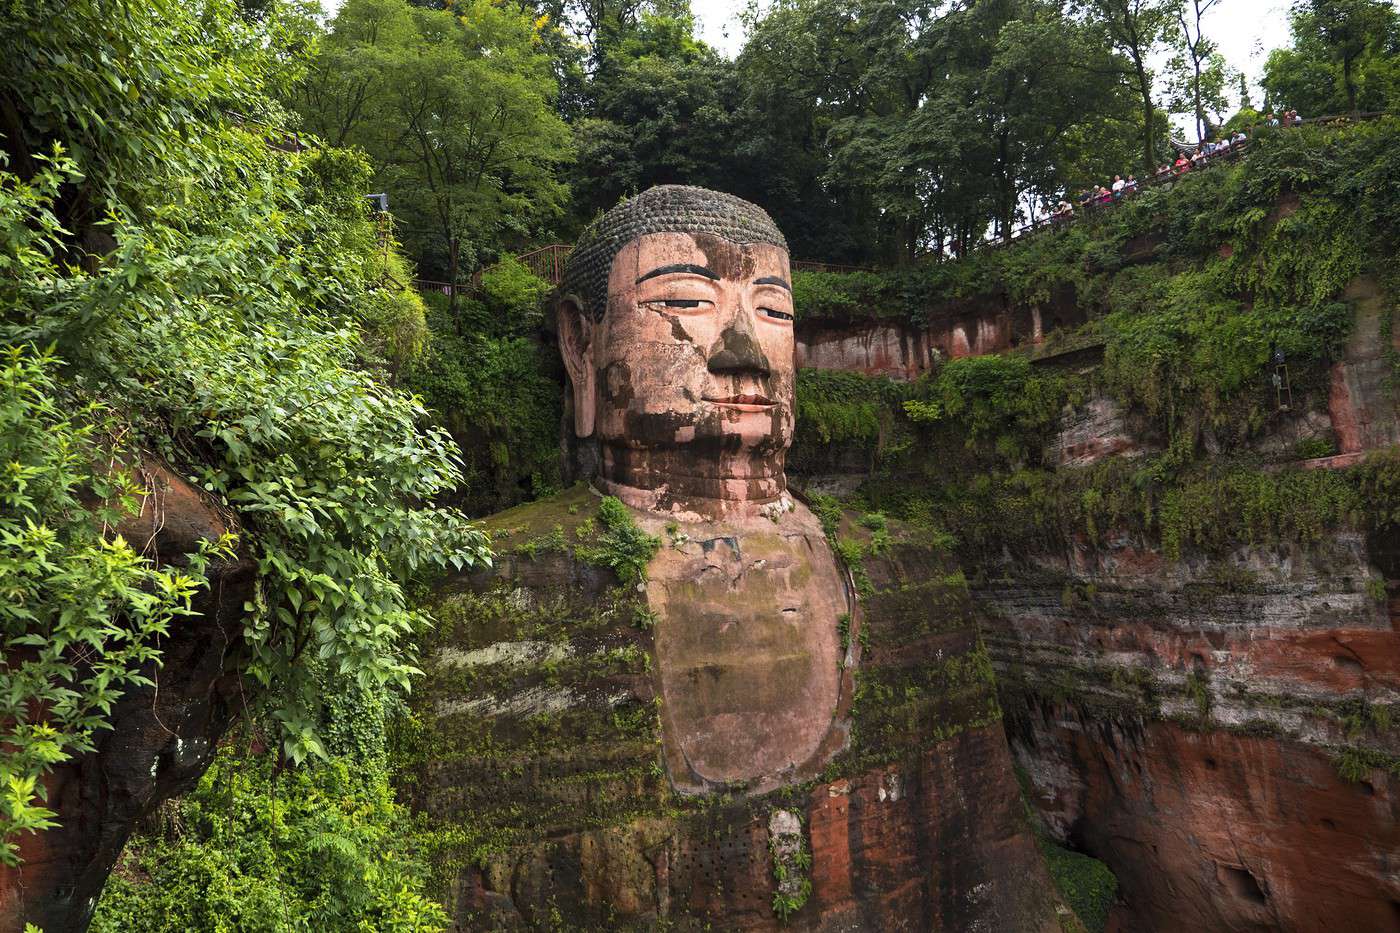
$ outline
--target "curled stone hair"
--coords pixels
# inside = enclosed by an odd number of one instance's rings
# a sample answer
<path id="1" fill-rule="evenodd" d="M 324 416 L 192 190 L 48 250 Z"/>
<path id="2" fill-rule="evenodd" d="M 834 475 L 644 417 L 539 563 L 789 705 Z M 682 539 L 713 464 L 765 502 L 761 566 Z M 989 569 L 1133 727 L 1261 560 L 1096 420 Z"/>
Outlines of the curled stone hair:
<path id="1" fill-rule="evenodd" d="M 742 245 L 761 243 L 787 248 L 786 240 L 768 214 L 760 207 L 730 194 L 693 186 L 662 185 L 654 187 L 613 207 L 586 229 L 568 258 L 561 287 L 562 294 L 575 296 L 585 305 L 581 310 L 595 321 L 601 319 L 606 307 L 606 293 L 611 264 L 622 247 L 638 236 L 655 233 L 702 233 L 715 235 Z"/>

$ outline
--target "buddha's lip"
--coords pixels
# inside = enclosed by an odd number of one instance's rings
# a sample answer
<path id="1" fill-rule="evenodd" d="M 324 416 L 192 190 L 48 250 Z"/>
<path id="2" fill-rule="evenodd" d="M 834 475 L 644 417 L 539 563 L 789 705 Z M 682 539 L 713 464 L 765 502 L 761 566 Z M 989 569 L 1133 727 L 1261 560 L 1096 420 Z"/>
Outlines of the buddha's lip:
<path id="1" fill-rule="evenodd" d="M 725 397 L 705 397 L 704 400 L 713 404 L 737 407 L 743 410 L 759 410 L 771 407 L 776 403 L 764 396 L 753 394 L 738 394 Z"/>

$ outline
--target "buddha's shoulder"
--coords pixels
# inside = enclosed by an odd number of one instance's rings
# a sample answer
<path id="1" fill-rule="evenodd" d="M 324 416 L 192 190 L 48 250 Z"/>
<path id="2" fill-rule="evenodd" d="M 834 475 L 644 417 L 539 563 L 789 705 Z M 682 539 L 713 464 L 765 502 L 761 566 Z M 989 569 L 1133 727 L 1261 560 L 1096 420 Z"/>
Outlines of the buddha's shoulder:
<path id="1" fill-rule="evenodd" d="M 585 483 L 579 483 L 559 493 L 518 505 L 485 518 L 481 522 L 482 528 L 489 533 L 496 548 L 510 550 L 528 537 L 550 534 L 555 531 L 570 532 L 596 517 L 601 497 Z"/>
<path id="2" fill-rule="evenodd" d="M 483 519 L 480 526 L 490 535 L 493 564 L 458 580 L 470 589 L 479 590 L 506 585 L 540 591 L 566 591 L 589 598 L 618 585 L 617 575 L 595 555 L 597 540 L 606 526 L 600 515 L 604 498 L 587 485 L 581 483 L 554 495 L 525 503 Z"/>

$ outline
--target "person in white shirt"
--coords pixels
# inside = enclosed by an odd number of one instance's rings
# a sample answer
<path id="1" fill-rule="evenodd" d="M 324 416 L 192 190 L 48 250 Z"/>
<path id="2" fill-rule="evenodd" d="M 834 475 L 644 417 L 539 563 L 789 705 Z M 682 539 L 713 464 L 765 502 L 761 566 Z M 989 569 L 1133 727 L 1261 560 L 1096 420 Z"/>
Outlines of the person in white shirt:
<path id="1" fill-rule="evenodd" d="M 1115 175 L 1112 187 L 1113 196 L 1116 198 L 1120 196 L 1126 183 L 1125 182 L 1121 175 Z"/>

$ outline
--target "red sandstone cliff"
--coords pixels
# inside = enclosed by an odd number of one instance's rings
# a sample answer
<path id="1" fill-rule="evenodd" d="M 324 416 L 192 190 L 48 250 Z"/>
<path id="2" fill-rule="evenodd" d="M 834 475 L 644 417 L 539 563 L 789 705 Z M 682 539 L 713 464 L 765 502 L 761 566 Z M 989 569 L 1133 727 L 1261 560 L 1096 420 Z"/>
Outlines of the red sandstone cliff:
<path id="1" fill-rule="evenodd" d="M 58 826 L 20 839 L 21 866 L 0 869 L 0 933 L 21 933 L 29 922 L 49 933 L 85 930 L 110 870 L 131 832 L 161 801 L 190 789 L 209 765 L 215 746 L 238 710 L 239 683 L 231 660 L 238 647 L 243 602 L 252 597 L 255 567 L 251 559 L 211 564 L 209 587 L 194 598 L 194 615 L 177 620 L 162 647 L 164 665 L 143 671 L 156 686 L 128 690 L 113 707 L 109 729 L 95 735 L 95 750 L 55 767 L 47 777 L 48 807 L 57 813 Z M 157 462 L 143 463 L 143 483 L 149 491 L 139 515 L 123 523 L 118 530 L 146 555 L 163 564 L 179 564 L 205 540 L 214 540 L 231 529 L 227 518 L 195 488 Z"/>
<path id="2" fill-rule="evenodd" d="M 1400 739 L 1389 711 L 1400 705 L 1400 543 L 1392 536 L 1338 530 L 1309 545 L 1238 546 L 1228 553 L 1170 559 L 1155 541 L 1134 531 L 1109 529 L 1095 544 L 1076 534 L 1048 548 L 1014 541 L 977 571 L 974 600 L 984 612 L 1013 754 L 1027 776 L 1030 797 L 1054 837 L 1107 863 L 1121 882 L 1110 928 L 1127 931 L 1259 931 L 1400 930 L 1400 780 Z M 1356 325 L 1323 393 L 1281 394 L 1270 432 L 1250 440 L 1242 454 L 1278 465 L 1301 443 L 1334 444 L 1338 454 L 1294 465 L 1323 469 L 1346 468 L 1400 442 L 1400 412 L 1393 389 L 1391 351 L 1400 351 L 1400 316 L 1373 282 L 1360 278 L 1342 296 L 1355 307 Z M 1008 307 L 992 302 L 959 308 L 918 327 L 882 322 L 808 324 L 800 340 L 803 365 L 912 379 L 939 357 L 1002 351 L 1038 335 Z M 1069 471 L 1105 460 L 1161 453 L 1161 445 L 1142 416 L 1101 395 L 1065 413 L 1044 462 Z M 848 470 L 808 478 L 819 488 L 854 489 L 861 477 Z M 1207 428 L 1202 438 L 1207 457 L 1221 446 Z M 1081 371 L 1095 360 L 1080 353 L 1070 364 Z"/>

